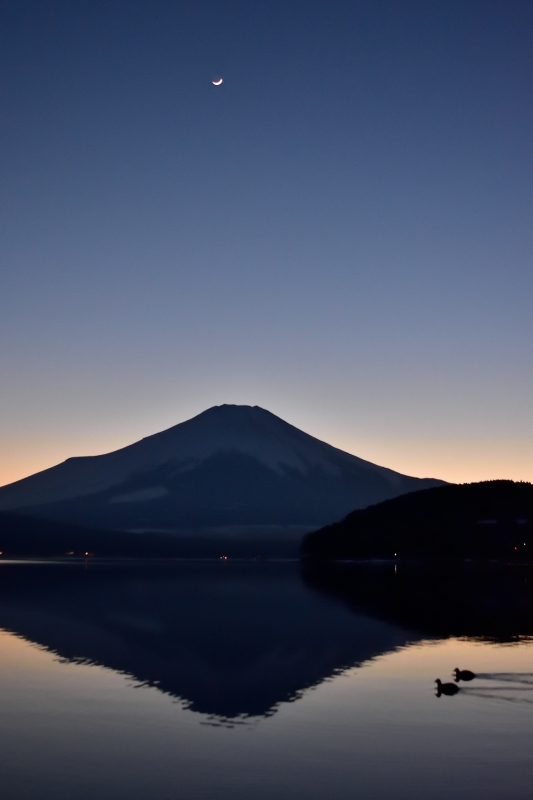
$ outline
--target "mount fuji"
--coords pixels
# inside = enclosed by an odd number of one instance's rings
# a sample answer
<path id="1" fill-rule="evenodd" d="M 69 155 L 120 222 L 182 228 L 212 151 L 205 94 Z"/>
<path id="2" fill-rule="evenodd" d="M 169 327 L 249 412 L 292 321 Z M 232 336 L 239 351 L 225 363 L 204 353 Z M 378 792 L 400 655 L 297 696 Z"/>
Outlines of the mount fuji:
<path id="1" fill-rule="evenodd" d="M 443 481 L 410 477 L 373 464 L 329 445 L 307 434 L 258 406 L 221 405 L 213 407 L 189 420 L 116 451 L 98 456 L 70 458 L 58 465 L 0 488 L 0 511 L 103 529 L 189 535 L 238 535 L 268 536 L 282 532 L 301 537 L 303 533 L 343 517 L 352 511 L 405 493 L 440 485 Z"/>

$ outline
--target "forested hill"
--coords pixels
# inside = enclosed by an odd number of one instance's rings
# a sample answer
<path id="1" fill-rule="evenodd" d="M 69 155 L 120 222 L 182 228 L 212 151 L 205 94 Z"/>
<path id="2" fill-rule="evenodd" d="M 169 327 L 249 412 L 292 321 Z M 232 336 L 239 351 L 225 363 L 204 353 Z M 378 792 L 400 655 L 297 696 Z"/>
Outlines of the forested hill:
<path id="1" fill-rule="evenodd" d="M 411 558 L 415 557 L 448 558 L 528 558 L 530 548 L 533 552 L 533 487 L 531 483 L 496 480 L 485 482 L 437 487 L 411 493 L 353 512 L 339 522 L 329 525 L 307 535 L 303 541 L 302 552 L 304 556 L 318 559 Z"/>

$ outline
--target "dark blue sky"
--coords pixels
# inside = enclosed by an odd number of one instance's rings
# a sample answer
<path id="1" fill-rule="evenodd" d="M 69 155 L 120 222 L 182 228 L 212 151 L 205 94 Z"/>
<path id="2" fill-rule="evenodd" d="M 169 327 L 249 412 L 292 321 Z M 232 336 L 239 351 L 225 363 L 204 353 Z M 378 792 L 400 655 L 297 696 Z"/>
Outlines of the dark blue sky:
<path id="1" fill-rule="evenodd" d="M 530 1 L 318 2 L 0 2 L 1 170 L 0 264 L 1 484 L 68 457 L 113 449 L 222 402 L 258 404 L 337 446 L 402 471 L 459 480 L 492 477 L 533 478 L 533 267 L 533 5 Z M 225 78 L 218 89 L 210 83 L 217 74 Z"/>

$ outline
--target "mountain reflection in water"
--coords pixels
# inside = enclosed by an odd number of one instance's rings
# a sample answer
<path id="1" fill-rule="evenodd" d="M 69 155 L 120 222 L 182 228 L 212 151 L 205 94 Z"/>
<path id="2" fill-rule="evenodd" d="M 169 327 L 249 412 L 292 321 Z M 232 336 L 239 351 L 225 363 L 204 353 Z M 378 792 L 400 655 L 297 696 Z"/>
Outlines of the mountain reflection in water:
<path id="1" fill-rule="evenodd" d="M 223 719 L 272 714 L 278 704 L 296 699 L 302 691 L 329 678 L 337 672 L 407 643 L 412 637 L 395 626 L 352 612 L 334 600 L 324 598 L 303 584 L 297 563 L 284 564 L 195 562 L 167 565 L 68 565 L 2 565 L 0 576 L 0 626 L 43 646 L 67 660 L 104 665 L 181 699 L 192 710 Z"/>
<path id="2" fill-rule="evenodd" d="M 2 564 L 0 572 L 0 626 L 50 650 L 65 660 L 103 665 L 180 699 L 191 710 L 226 721 L 273 714 L 279 704 L 295 700 L 305 691 L 345 669 L 424 638 L 444 638 L 451 635 L 510 641 L 533 633 L 533 581 L 528 580 L 529 568 L 440 571 L 391 565 L 317 569 L 305 565 L 301 576 L 298 563 L 192 563 L 144 564 Z"/>
<path id="3" fill-rule="evenodd" d="M 306 584 L 342 602 L 356 613 L 362 612 L 373 617 L 415 632 L 425 638 L 465 637 L 503 643 L 509 643 L 533 635 L 533 565 L 471 562 L 455 563 L 408 563 L 392 564 L 383 563 L 344 563 L 317 565 L 304 563 L 303 574 Z"/>

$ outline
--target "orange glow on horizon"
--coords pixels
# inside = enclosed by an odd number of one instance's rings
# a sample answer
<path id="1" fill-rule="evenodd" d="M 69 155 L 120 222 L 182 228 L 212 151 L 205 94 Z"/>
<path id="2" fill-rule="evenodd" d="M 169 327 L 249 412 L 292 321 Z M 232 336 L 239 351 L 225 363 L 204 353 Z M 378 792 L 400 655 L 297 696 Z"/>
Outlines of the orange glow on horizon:
<path id="1" fill-rule="evenodd" d="M 34 438 L 0 440 L 0 486 L 6 485 L 57 465 L 69 458 L 75 456 L 90 456 L 103 454 L 131 444 L 134 439 L 124 436 L 120 438 L 105 437 L 99 438 L 93 437 L 89 440 L 85 437 L 73 437 L 69 439 Z"/>
<path id="2" fill-rule="evenodd" d="M 497 479 L 525 480 L 533 483 L 533 443 L 527 440 L 483 439 L 449 439 L 397 438 L 327 436 L 325 431 L 312 431 L 308 432 L 339 448 L 371 462 L 407 475 L 438 478 L 457 483 Z M 117 438 L 105 437 L 98 439 L 76 438 L 57 440 L 18 440 L 0 441 L 0 487 L 56 465 L 72 456 L 97 455 L 109 452 L 133 443 L 135 436 Z"/>
<path id="3" fill-rule="evenodd" d="M 533 442 L 525 440 L 452 439 L 442 440 L 416 438 L 408 439 L 391 438 L 369 439 L 343 439 L 329 440 L 331 444 L 368 461 L 404 474 L 422 478 L 437 478 L 454 483 L 466 483 L 498 479 L 533 482 Z"/>

